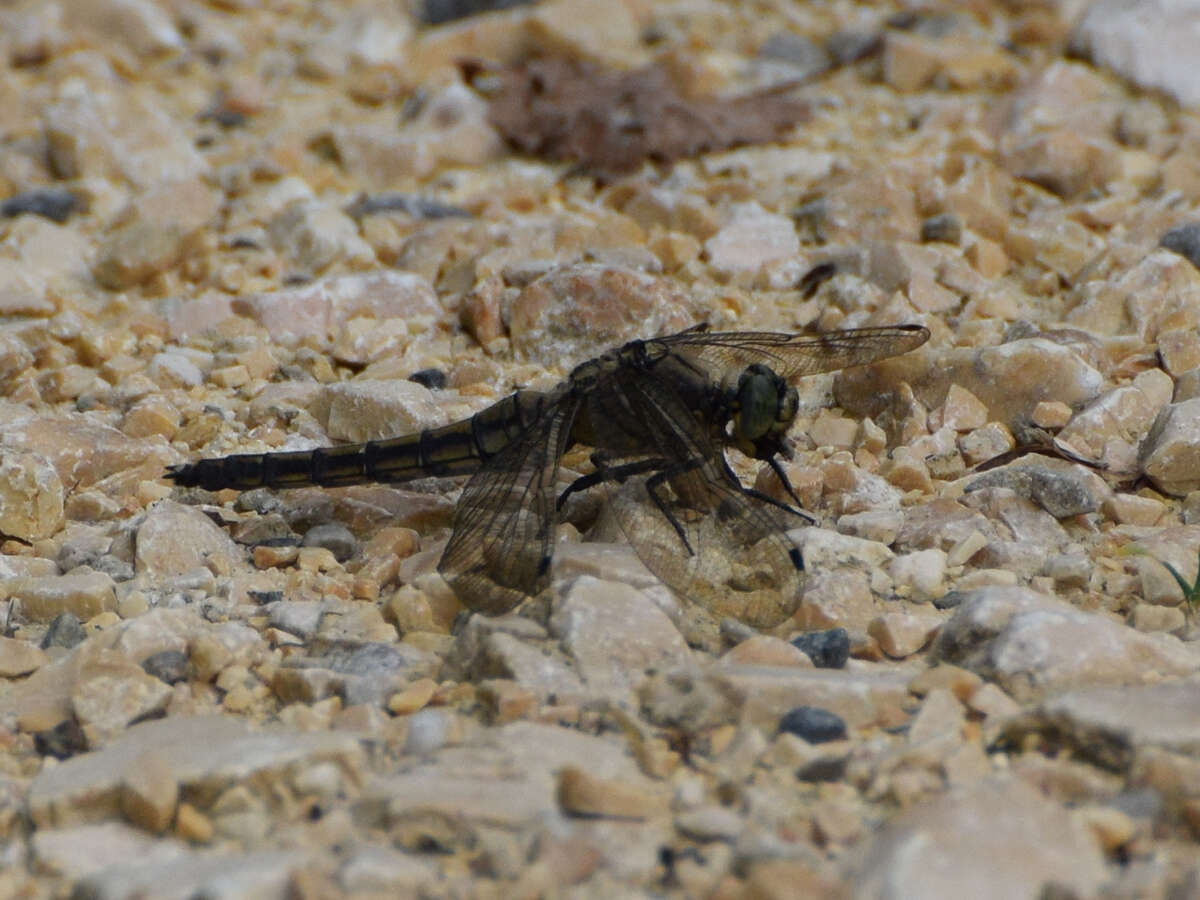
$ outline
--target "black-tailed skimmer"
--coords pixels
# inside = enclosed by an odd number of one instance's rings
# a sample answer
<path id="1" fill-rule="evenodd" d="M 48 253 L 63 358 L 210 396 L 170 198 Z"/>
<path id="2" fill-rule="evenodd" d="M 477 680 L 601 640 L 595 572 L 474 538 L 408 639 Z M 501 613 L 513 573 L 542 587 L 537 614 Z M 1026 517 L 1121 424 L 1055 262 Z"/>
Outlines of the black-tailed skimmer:
<path id="1" fill-rule="evenodd" d="M 468 608 L 496 615 L 547 587 L 559 510 L 569 494 L 606 482 L 616 485 L 609 502 L 622 531 L 646 566 L 676 592 L 718 617 L 733 616 L 757 628 L 771 627 L 792 614 L 798 600 L 803 559 L 785 531 L 809 518 L 799 509 L 743 485 L 725 459 L 727 446 L 769 463 L 792 499 L 799 503 L 777 458 L 790 455 L 783 439 L 797 412 L 798 396 L 787 379 L 864 364 L 912 350 L 927 341 L 930 332 L 918 324 L 836 331 L 813 336 L 763 332 L 709 332 L 702 326 L 661 338 L 633 341 L 576 367 L 566 380 L 549 392 L 519 391 L 464 421 L 406 436 L 305 451 L 238 455 L 173 466 L 168 476 L 180 485 L 216 489 L 285 488 L 306 485 L 340 486 L 371 481 L 393 483 L 431 476 L 471 475 L 458 502 L 451 536 L 437 567 Z M 592 447 L 595 472 L 580 477 L 559 493 L 556 484 L 560 457 L 575 442 Z"/>

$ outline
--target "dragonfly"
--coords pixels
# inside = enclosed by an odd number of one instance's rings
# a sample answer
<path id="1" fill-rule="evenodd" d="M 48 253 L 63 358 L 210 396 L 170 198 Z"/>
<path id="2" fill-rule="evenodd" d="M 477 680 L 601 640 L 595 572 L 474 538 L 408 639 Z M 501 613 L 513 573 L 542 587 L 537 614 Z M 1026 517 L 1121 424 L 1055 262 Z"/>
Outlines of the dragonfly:
<path id="1" fill-rule="evenodd" d="M 710 332 L 705 324 L 668 336 L 632 341 L 575 367 L 565 380 L 549 391 L 520 390 L 465 420 L 394 438 L 299 451 L 240 454 L 170 466 L 167 476 L 177 484 L 213 490 L 396 483 L 427 477 L 470 476 L 456 505 L 451 533 L 437 567 L 467 609 L 500 615 L 548 587 L 559 513 L 570 495 L 604 484 L 611 486 L 607 503 L 626 538 L 647 568 L 675 592 L 720 619 L 730 615 L 755 628 L 771 628 L 793 615 L 802 587 L 803 560 L 787 529 L 814 521 L 802 508 L 779 460 L 792 455 L 785 437 L 799 410 L 795 378 L 867 364 L 913 350 L 930 338 L 922 325 L 906 324 L 834 331 L 812 335 L 754 331 Z M 725 454 L 732 448 L 771 467 L 792 504 L 742 484 Z M 593 471 L 558 489 L 560 459 L 573 444 L 592 448 Z"/>

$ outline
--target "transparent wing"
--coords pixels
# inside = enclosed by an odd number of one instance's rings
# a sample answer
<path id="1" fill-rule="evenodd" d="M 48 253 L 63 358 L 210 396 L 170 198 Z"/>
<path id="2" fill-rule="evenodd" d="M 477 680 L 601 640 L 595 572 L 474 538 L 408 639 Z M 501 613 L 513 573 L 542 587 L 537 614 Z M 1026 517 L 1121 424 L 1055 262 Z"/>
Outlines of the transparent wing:
<path id="1" fill-rule="evenodd" d="M 457 504 L 452 535 L 437 566 L 466 607 L 490 614 L 502 614 L 547 586 L 557 522 L 555 485 L 558 467 L 579 403 L 568 397 L 547 409 L 523 434 L 486 462 L 485 466 L 468 481 Z"/>
<path id="2" fill-rule="evenodd" d="M 698 363 L 716 383 L 754 363 L 766 364 L 784 379 L 833 371 L 852 366 L 864 365 L 913 350 L 928 340 L 930 333 L 924 326 L 910 324 L 834 331 L 810 336 L 770 332 L 720 332 L 710 333 L 695 329 L 645 342 L 651 353 L 683 353 Z"/>
<path id="3" fill-rule="evenodd" d="M 789 514 L 748 493 L 732 473 L 703 423 L 668 384 L 644 372 L 624 368 L 607 381 L 604 390 L 620 393 L 620 403 L 607 403 L 608 409 L 623 408 L 634 420 L 611 415 L 595 423 L 598 445 L 628 446 L 628 434 L 634 430 L 646 438 L 642 456 L 662 459 L 661 469 L 627 479 L 612 497 L 612 509 L 630 544 L 648 568 L 686 599 L 706 608 L 717 617 L 733 616 L 756 628 L 770 628 L 792 615 L 799 598 L 802 565 L 799 551 L 785 535 Z"/>

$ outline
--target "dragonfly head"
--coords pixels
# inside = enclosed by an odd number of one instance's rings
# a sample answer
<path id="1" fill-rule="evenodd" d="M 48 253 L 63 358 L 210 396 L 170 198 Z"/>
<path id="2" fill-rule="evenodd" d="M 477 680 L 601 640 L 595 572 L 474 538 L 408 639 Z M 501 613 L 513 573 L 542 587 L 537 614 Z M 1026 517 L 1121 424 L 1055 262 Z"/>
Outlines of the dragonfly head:
<path id="1" fill-rule="evenodd" d="M 747 367 L 740 375 L 732 405 L 732 435 L 735 445 L 743 452 L 755 458 L 768 459 L 779 453 L 786 453 L 782 439 L 798 412 L 798 391 L 766 365 L 756 363 Z"/>

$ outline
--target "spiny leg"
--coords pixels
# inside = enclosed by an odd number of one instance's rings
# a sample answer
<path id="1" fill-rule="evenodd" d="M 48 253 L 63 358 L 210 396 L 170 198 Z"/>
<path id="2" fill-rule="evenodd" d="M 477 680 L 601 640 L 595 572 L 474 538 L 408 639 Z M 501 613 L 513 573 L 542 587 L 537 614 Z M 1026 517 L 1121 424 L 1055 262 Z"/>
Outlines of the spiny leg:
<path id="1" fill-rule="evenodd" d="M 566 500 L 572 494 L 612 480 L 620 484 L 631 476 L 666 469 L 669 465 L 668 461 L 658 458 L 650 458 L 618 466 L 609 466 L 600 454 L 596 453 L 591 456 L 593 464 L 597 467 L 595 472 L 576 478 L 560 495 L 557 502 L 557 508 L 561 510 Z"/>

